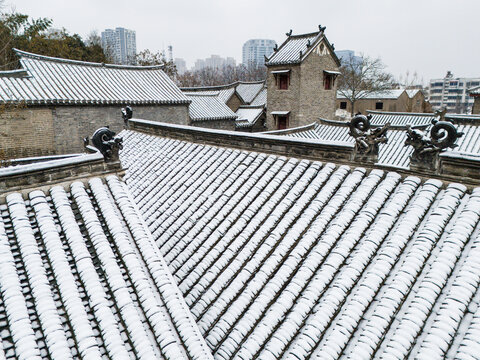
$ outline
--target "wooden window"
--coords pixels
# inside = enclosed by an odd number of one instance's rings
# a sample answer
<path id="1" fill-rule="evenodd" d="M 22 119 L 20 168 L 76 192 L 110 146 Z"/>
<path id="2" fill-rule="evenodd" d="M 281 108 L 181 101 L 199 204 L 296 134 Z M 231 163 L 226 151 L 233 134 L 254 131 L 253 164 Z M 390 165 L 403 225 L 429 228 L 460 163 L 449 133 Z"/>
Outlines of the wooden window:
<path id="1" fill-rule="evenodd" d="M 330 90 L 332 89 L 334 80 L 332 75 L 330 74 L 324 74 L 324 89 L 326 90 Z"/>
<path id="2" fill-rule="evenodd" d="M 278 89 L 282 90 L 286 90 L 288 89 L 289 81 L 289 75 L 287 74 L 279 74 L 278 77 Z"/>
<path id="3" fill-rule="evenodd" d="M 345 109 L 343 110 L 347 109 L 347 103 L 346 101 L 342 101 L 341 103 L 340 101 L 340 109 Z"/>
<path id="4" fill-rule="evenodd" d="M 375 108 L 377 109 L 375 110 L 382 110 L 383 108 L 383 102 L 376 102 Z"/>
<path id="5" fill-rule="evenodd" d="M 278 130 L 282 130 L 287 128 L 288 126 L 288 115 L 284 115 L 280 116 L 281 115 L 277 116 L 277 126 Z"/>

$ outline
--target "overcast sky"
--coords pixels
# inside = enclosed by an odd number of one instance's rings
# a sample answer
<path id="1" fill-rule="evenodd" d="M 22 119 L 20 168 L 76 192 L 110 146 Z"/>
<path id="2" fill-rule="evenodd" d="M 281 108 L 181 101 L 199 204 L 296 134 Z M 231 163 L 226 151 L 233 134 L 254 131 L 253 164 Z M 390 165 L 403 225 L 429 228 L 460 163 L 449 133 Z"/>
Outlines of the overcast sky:
<path id="1" fill-rule="evenodd" d="M 47 17 L 52 19 L 54 28 L 65 28 L 71 33 L 78 33 L 83 37 L 93 30 L 101 31 L 107 28 L 125 27 L 136 31 L 137 52 L 147 48 L 153 51 L 166 49 L 168 45 L 173 45 L 173 56 L 186 59 L 188 67 L 192 66 L 195 60 L 215 54 L 225 57 L 230 56 L 241 62 L 243 42 L 253 38 L 273 39 L 280 45 L 286 38 L 285 33 L 291 28 L 295 34 L 317 31 L 319 23 L 326 26 L 326 35 L 338 50 L 349 49 L 375 57 L 380 57 L 387 66 L 387 70 L 397 76 L 415 72 L 426 82 L 430 79 L 443 77 L 448 69 L 457 77 L 480 77 L 480 27 L 478 23 L 480 14 L 480 0 L 235 0 L 76 0 L 5 0 L 9 7 L 14 6 L 17 11 L 35 17 Z"/>

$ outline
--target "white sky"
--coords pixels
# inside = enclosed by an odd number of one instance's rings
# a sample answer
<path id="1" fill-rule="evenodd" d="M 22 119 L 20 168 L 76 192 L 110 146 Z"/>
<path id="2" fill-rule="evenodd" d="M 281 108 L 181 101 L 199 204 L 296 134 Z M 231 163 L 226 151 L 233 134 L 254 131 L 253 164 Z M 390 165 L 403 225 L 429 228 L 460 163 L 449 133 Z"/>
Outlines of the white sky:
<path id="1" fill-rule="evenodd" d="M 397 76 L 415 72 L 426 82 L 430 79 L 443 77 L 448 69 L 457 77 L 480 77 L 480 28 L 478 24 L 480 13 L 480 0 L 234 0 L 75 0 L 5 0 L 7 5 L 33 17 L 47 17 L 53 19 L 53 26 L 59 28 L 65 27 L 70 33 L 77 33 L 84 37 L 92 30 L 102 31 L 107 28 L 123 27 L 136 30 L 137 52 L 147 48 L 153 51 L 165 49 L 171 44 L 173 48 L 173 56 L 186 59 L 188 67 L 192 66 L 195 60 L 215 54 L 225 57 L 232 56 L 240 63 L 243 43 L 252 38 L 274 39 L 280 45 L 286 38 L 285 33 L 292 28 L 294 34 L 317 31 L 319 23 L 327 27 L 326 34 L 330 42 L 334 43 L 337 50 L 349 49 L 375 57 L 380 57 L 387 66 L 387 70 Z"/>

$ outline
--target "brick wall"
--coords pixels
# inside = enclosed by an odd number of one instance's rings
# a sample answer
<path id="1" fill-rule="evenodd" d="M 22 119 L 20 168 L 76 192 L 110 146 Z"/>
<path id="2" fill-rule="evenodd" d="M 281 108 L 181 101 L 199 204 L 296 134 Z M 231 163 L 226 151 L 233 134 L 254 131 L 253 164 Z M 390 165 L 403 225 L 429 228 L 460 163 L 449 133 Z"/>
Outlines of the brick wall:
<path id="1" fill-rule="evenodd" d="M 271 114 L 272 111 L 290 111 L 289 118 L 289 127 L 296 126 L 299 105 L 300 87 L 300 65 L 280 65 L 276 66 L 271 66 L 268 68 L 267 79 L 267 130 L 277 130 L 277 125 L 274 118 Z M 275 80 L 275 75 L 271 72 L 277 70 L 290 70 L 290 82 L 287 90 L 282 90 L 278 89 L 278 85 Z"/>
<path id="2" fill-rule="evenodd" d="M 362 114 L 366 114 L 368 110 L 373 110 L 393 112 L 413 112 L 409 106 L 411 100 L 406 93 L 402 93 L 398 99 L 361 99 L 356 101 L 354 111 L 356 113 L 361 112 Z M 336 99 L 336 108 L 340 109 L 340 102 L 346 102 L 347 106 L 346 111 L 351 114 L 351 104 L 349 100 L 343 99 Z M 383 109 L 376 109 L 377 102 L 383 102 Z M 422 111 L 414 111 L 417 112 L 424 112 Z"/>
<path id="3" fill-rule="evenodd" d="M 300 110 L 296 124 L 291 126 L 302 126 L 317 121 L 319 117 L 330 119 L 334 119 L 337 82 L 338 79 L 335 80 L 334 85 L 330 90 L 325 90 L 324 81 L 324 70 L 334 71 L 338 71 L 338 67 L 332 56 L 328 53 L 321 55 L 315 50 L 301 63 L 301 78 L 300 101 Z"/>
<path id="4" fill-rule="evenodd" d="M 242 103 L 240 99 L 236 93 L 235 92 L 227 102 L 226 105 L 234 112 L 236 112 L 238 109 L 241 104 L 242 106 Z"/>
<path id="5" fill-rule="evenodd" d="M 0 156 L 8 158 L 14 158 L 83 152 L 83 138 L 92 135 L 94 131 L 100 127 L 109 125 L 112 130 L 118 133 L 123 129 L 123 122 L 121 114 L 122 105 L 113 105 L 111 106 L 84 106 L 30 107 L 0 114 Z M 134 117 L 148 120 L 185 125 L 189 125 L 188 106 L 184 105 L 140 106 L 133 106 Z"/>
<path id="6" fill-rule="evenodd" d="M 16 158 L 48 155 L 55 154 L 52 108 L 46 107 L 21 109 L 5 111 L 0 114 L 0 158 Z"/>
<path id="7" fill-rule="evenodd" d="M 235 120 L 211 120 L 207 121 L 195 121 L 191 123 L 192 126 L 206 128 L 214 129 L 227 130 L 234 131 L 235 129 Z"/>
<path id="8" fill-rule="evenodd" d="M 123 122 L 121 114 L 121 110 L 122 106 L 59 106 L 55 108 L 53 121 L 55 132 L 55 149 L 57 154 L 71 153 L 83 151 L 83 138 L 92 135 L 94 131 L 100 127 L 108 125 L 111 129 L 117 133 L 123 129 Z M 133 106 L 133 116 L 137 118 L 184 125 L 188 125 L 188 109 L 186 105 L 178 106 L 137 106 Z"/>

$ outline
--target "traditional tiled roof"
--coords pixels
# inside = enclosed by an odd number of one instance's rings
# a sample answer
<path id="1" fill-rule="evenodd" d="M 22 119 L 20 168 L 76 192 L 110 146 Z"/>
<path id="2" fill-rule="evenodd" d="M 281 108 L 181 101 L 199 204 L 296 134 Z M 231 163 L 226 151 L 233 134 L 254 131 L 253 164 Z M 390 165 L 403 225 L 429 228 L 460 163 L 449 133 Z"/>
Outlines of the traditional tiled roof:
<path id="1" fill-rule="evenodd" d="M 185 87 L 180 89 L 185 93 L 190 94 L 194 93 L 198 94 L 211 95 L 216 94 L 220 100 L 227 103 L 235 92 L 243 103 L 249 105 L 261 91 L 265 85 L 265 81 L 246 82 L 238 81 L 231 84 L 214 86 L 190 87 Z"/>
<path id="2" fill-rule="evenodd" d="M 0 102 L 24 102 L 28 104 L 92 104 L 97 105 L 120 104 L 188 104 L 189 100 L 185 96 L 169 77 L 164 73 L 161 66 L 145 67 L 136 66 L 110 65 L 55 58 L 32 54 L 17 50 L 23 70 L 27 72 L 29 76 L 19 76 L 13 77 L 0 74 Z"/>
<path id="3" fill-rule="evenodd" d="M 377 125 L 383 125 L 387 123 L 387 122 L 394 126 L 402 125 L 400 126 L 410 125 L 414 126 L 421 125 L 427 125 L 431 124 L 431 121 L 435 118 L 435 114 L 431 113 L 408 113 L 392 112 L 374 111 L 368 110 L 366 113 L 372 116 L 371 123 Z"/>
<path id="4" fill-rule="evenodd" d="M 257 95 L 250 104 L 250 105 L 254 106 L 258 106 L 261 105 L 266 106 L 267 100 L 267 89 L 265 86 Z"/>
<path id="5" fill-rule="evenodd" d="M 406 89 L 406 92 L 409 97 L 409 98 L 413 98 L 417 93 L 421 91 L 420 89 Z"/>
<path id="6" fill-rule="evenodd" d="M 128 168 L 125 179 L 202 332 L 216 359 L 351 358 L 447 358 L 469 359 L 478 356 L 480 332 L 480 310 L 478 292 L 480 280 L 479 230 L 480 206 L 480 188 L 469 190 L 461 184 L 444 184 L 438 180 L 422 180 L 414 176 L 403 177 L 396 173 L 364 169 L 211 146 L 159 137 L 133 131 L 123 131 L 125 148 L 121 154 L 122 164 Z"/>
<path id="7" fill-rule="evenodd" d="M 319 31 L 314 33 L 298 35 L 292 35 L 288 36 L 284 43 L 269 57 L 268 61 L 266 61 L 266 65 L 276 65 L 287 64 L 300 63 L 303 57 L 306 53 L 323 34 L 324 33 Z M 310 46 L 306 45 L 310 44 Z"/>
<path id="8" fill-rule="evenodd" d="M 224 120 L 235 120 L 237 116 L 224 102 L 219 99 L 218 95 L 206 95 L 202 93 L 198 94 L 196 93 L 184 93 L 191 102 L 189 106 L 189 115 L 192 121 Z"/>
<path id="9" fill-rule="evenodd" d="M 392 128 L 387 131 L 388 142 L 379 144 L 379 151 L 377 164 L 397 168 L 408 169 L 410 165 L 410 156 L 414 149 L 410 146 L 406 147 L 405 142 L 407 135 L 405 125 L 409 124 L 408 119 L 413 120 L 409 125 L 416 126 L 423 126 L 424 130 L 429 130 L 431 124 L 431 120 L 435 118 L 434 114 L 417 114 L 407 115 L 391 113 L 382 113 L 377 117 L 372 113 L 371 124 L 380 126 L 390 121 Z M 320 119 L 320 121 L 311 125 L 294 129 L 267 132 L 267 134 L 281 135 L 301 139 L 307 139 L 340 142 L 355 143 L 354 138 L 349 135 L 349 130 L 348 123 L 343 122 Z M 477 124 L 472 124 L 468 122 L 462 122 L 457 117 L 457 130 L 465 134 L 457 140 L 457 146 L 454 150 L 459 153 L 468 154 L 480 155 L 480 122 Z M 466 117 L 462 115 L 458 116 L 462 118 Z M 450 152 L 453 150 L 446 150 Z"/>
<path id="10" fill-rule="evenodd" d="M 70 186 L 56 186 L 21 193 L 13 192 L 0 199 L 0 359 L 68 359 L 72 358 L 95 359 L 105 358 L 118 359 L 142 358 L 189 359 L 212 359 L 211 354 L 162 257 L 131 198 L 125 184 L 113 175 L 106 179 L 92 178 L 88 181 L 73 182 Z"/>
<path id="11" fill-rule="evenodd" d="M 245 104 L 250 104 L 263 88 L 265 83 L 264 81 L 260 81 L 258 82 L 239 82 L 237 86 L 236 87 L 236 91 Z"/>
<path id="12" fill-rule="evenodd" d="M 248 128 L 253 126 L 261 116 L 264 112 L 264 107 L 265 106 L 261 105 L 256 107 L 252 106 L 242 106 L 238 109 L 236 113 L 237 117 L 235 124 L 236 128 Z"/>
<path id="13" fill-rule="evenodd" d="M 365 94 L 361 94 L 356 98 L 363 99 L 390 99 L 392 100 L 397 99 L 407 90 L 403 89 L 394 89 L 390 90 L 370 92 Z M 350 91 L 345 91 L 342 93 L 342 91 L 337 91 L 337 99 L 346 99 L 345 92 L 347 93 L 347 95 L 351 93 Z"/>

